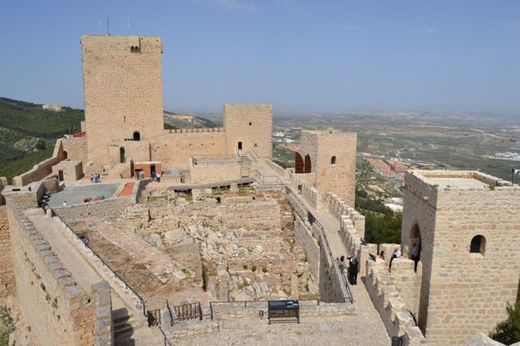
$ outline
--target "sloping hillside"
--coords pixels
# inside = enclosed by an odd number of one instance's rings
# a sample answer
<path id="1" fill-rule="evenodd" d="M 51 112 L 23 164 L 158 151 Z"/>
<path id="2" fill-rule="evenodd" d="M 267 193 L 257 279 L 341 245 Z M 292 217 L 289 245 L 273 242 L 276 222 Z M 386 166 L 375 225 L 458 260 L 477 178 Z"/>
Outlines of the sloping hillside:
<path id="1" fill-rule="evenodd" d="M 80 131 L 80 121 L 84 119 L 83 111 L 66 107 L 59 111 L 44 110 L 41 104 L 36 104 L 0 97 L 0 176 L 7 176 L 9 179 L 29 169 L 36 163 L 50 156 L 56 139 L 66 134 Z"/>
<path id="2" fill-rule="evenodd" d="M 84 118 L 83 110 L 62 107 L 60 111 L 47 110 L 43 109 L 43 105 L 0 97 L 0 176 L 11 178 L 30 169 L 35 164 L 51 156 L 56 140 L 64 135 L 80 131 L 80 123 Z M 165 129 L 188 128 L 216 127 L 220 125 L 213 121 L 188 114 L 180 114 L 164 112 L 164 125 Z"/>
<path id="3" fill-rule="evenodd" d="M 166 129 L 173 129 L 196 128 L 210 128 L 219 127 L 220 125 L 213 121 L 208 119 L 192 115 L 193 114 L 183 114 L 168 112 L 164 111 L 164 125 Z"/>

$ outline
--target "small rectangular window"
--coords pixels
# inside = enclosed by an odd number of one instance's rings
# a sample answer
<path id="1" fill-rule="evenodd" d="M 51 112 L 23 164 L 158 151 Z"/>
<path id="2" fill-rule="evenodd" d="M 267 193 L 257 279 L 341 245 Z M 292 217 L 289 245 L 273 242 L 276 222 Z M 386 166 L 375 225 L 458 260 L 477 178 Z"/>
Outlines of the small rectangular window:
<path id="1" fill-rule="evenodd" d="M 240 142 L 242 141 L 238 142 L 238 150 L 242 150 L 242 142 Z"/>

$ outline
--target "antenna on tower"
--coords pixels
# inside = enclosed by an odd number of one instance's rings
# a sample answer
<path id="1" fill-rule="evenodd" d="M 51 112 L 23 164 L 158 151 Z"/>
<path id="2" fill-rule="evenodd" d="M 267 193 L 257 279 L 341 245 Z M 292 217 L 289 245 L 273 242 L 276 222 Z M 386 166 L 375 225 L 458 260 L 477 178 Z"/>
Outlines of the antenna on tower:
<path id="1" fill-rule="evenodd" d="M 107 17 L 107 35 L 110 36 L 110 28 L 109 17 Z"/>

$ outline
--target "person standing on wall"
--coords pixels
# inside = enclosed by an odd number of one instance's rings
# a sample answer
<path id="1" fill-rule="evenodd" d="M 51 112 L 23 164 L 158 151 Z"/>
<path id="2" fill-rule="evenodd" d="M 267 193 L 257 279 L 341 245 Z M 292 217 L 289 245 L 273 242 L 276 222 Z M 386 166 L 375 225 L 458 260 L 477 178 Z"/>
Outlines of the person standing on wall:
<path id="1" fill-rule="evenodd" d="M 411 250 L 411 258 L 414 262 L 414 272 L 418 271 L 417 270 L 417 265 L 420 258 L 420 253 L 418 245 L 415 243 L 414 243 Z"/>
<path id="2" fill-rule="evenodd" d="M 352 285 L 357 285 L 357 275 L 359 271 L 359 262 L 356 256 L 354 255 L 355 256 L 348 257 L 349 263 L 348 273 L 349 279 L 349 283 Z"/>

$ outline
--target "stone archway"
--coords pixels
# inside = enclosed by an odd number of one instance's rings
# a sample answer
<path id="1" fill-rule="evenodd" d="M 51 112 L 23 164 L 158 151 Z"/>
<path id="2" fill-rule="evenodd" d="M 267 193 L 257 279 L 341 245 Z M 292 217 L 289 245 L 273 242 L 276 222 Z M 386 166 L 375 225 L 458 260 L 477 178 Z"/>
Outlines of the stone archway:
<path id="1" fill-rule="evenodd" d="M 414 223 L 414 226 L 411 228 L 409 236 L 409 240 L 410 258 L 412 258 L 412 250 L 414 245 L 416 245 L 418 249 L 419 254 L 421 250 L 421 236 L 420 229 L 418 223 Z"/>
<path id="2" fill-rule="evenodd" d="M 409 256 L 415 263 L 414 268 L 415 273 L 417 270 L 417 265 L 420 260 L 421 254 L 421 235 L 419 226 L 417 222 L 416 222 L 412 228 L 411 228 L 409 236 L 409 245 L 410 249 Z"/>
<path id="3" fill-rule="evenodd" d="M 297 152 L 295 152 L 295 173 L 304 173 L 304 161 L 301 155 Z"/>
<path id="4" fill-rule="evenodd" d="M 308 154 L 305 156 L 304 165 L 304 173 L 311 173 L 312 168 L 311 159 L 309 155 Z"/>

